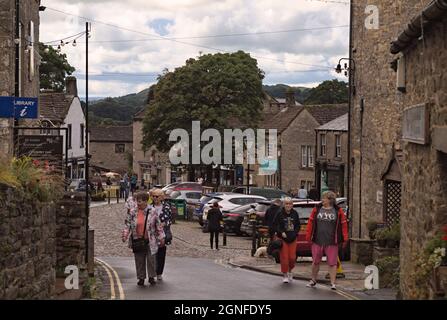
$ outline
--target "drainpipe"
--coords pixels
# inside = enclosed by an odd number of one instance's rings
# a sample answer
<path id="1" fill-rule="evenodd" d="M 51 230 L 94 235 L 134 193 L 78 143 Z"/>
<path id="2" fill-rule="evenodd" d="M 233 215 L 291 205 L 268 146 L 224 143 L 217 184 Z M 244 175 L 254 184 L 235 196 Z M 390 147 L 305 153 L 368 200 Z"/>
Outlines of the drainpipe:
<path id="1" fill-rule="evenodd" d="M 352 224 L 352 207 L 351 203 L 353 203 L 351 200 L 351 189 L 349 184 L 351 177 L 351 128 L 352 100 L 353 100 L 351 96 L 352 92 L 353 79 L 351 77 L 351 73 L 349 73 L 349 85 L 348 108 L 348 148 L 347 171 L 347 183 L 348 181 L 347 195 L 349 210 L 350 219 Z M 350 20 L 349 43 L 349 54 L 350 62 L 352 58 L 353 60 L 352 53 L 352 37 L 353 27 L 352 29 L 353 21 L 353 5 L 351 0 L 350 5 Z M 349 228 L 350 235 L 352 238 L 352 227 Z"/>
<path id="2" fill-rule="evenodd" d="M 363 97 L 360 101 L 360 155 L 359 172 L 360 170 L 359 179 L 359 238 L 361 238 L 362 232 L 362 173 L 363 151 L 362 145 L 363 135 L 363 119 L 364 105 L 364 101 Z"/>

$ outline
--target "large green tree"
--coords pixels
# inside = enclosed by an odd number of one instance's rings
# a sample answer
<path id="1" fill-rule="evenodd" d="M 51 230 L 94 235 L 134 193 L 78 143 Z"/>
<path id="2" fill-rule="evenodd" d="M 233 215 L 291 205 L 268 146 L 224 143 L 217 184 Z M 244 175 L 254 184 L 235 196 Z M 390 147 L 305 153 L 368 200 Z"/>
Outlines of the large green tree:
<path id="1" fill-rule="evenodd" d="M 333 80 L 328 80 L 323 82 L 315 88 L 312 88 L 309 95 L 305 101 L 305 104 L 309 105 L 318 104 L 327 104 L 348 103 L 348 83 L 335 79 Z"/>
<path id="2" fill-rule="evenodd" d="M 65 79 L 67 75 L 71 75 L 76 69 L 68 63 L 66 54 L 60 53 L 51 46 L 49 46 L 39 43 L 39 53 L 42 59 L 39 69 L 40 75 L 40 89 L 51 89 L 57 92 L 63 92 L 65 88 Z"/>
<path id="3" fill-rule="evenodd" d="M 222 53 L 202 55 L 195 59 L 189 59 L 184 66 L 177 68 L 171 72 L 165 71 L 163 75 L 159 76 L 157 84 L 151 88 L 153 92 L 143 123 L 143 147 L 147 149 L 152 146 L 156 146 L 158 150 L 167 152 L 174 142 L 169 142 L 169 134 L 173 129 L 181 128 L 191 133 L 192 121 L 200 121 L 201 130 L 213 128 L 221 132 L 226 128 L 240 127 L 256 127 L 261 118 L 263 92 L 262 87 L 262 80 L 265 74 L 258 67 L 256 59 L 251 58 L 249 54 L 242 51 L 232 53 Z"/>

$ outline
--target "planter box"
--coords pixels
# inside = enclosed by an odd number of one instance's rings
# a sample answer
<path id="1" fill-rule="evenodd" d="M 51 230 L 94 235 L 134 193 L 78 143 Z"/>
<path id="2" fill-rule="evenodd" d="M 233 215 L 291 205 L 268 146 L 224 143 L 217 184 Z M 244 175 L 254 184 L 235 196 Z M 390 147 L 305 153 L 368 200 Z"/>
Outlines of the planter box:
<path id="1" fill-rule="evenodd" d="M 399 248 L 386 248 L 375 246 L 374 245 L 373 252 L 373 261 L 375 261 L 382 258 L 392 256 L 399 256 Z"/>
<path id="2" fill-rule="evenodd" d="M 372 264 L 373 260 L 373 249 L 375 241 L 367 239 L 351 238 L 350 240 L 351 258 L 351 262 L 366 265 Z"/>

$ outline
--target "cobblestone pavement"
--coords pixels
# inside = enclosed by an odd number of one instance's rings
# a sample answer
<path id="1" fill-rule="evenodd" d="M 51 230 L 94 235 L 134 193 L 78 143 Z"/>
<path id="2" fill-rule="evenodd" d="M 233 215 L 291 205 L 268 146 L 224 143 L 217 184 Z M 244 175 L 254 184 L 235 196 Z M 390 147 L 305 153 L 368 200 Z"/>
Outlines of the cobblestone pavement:
<path id="1" fill-rule="evenodd" d="M 239 237 L 232 235 L 227 235 L 227 247 L 222 246 L 222 234 L 219 239 L 220 245 L 219 251 L 209 249 L 209 234 L 202 232 L 199 224 L 195 221 L 189 222 L 180 220 L 171 226 L 174 238 L 172 243 L 168 248 L 168 256 L 203 258 L 208 258 L 216 260 L 226 260 L 237 257 L 250 256 L 251 248 L 251 239 L 246 237 Z M 127 248 L 127 243 L 121 242 L 121 233 L 124 223 L 125 213 L 124 204 L 120 203 L 95 207 L 90 209 L 90 227 L 95 230 L 95 256 L 106 257 L 118 257 L 133 256 L 131 249 Z"/>

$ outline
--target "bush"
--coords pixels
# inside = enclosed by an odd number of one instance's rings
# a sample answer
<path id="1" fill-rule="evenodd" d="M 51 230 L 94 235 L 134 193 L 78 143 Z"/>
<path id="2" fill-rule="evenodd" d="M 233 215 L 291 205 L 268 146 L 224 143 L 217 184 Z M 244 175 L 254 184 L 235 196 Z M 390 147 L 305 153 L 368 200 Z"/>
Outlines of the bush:
<path id="1" fill-rule="evenodd" d="M 368 221 L 367 221 L 366 225 L 367 229 L 371 232 L 377 230 L 377 229 L 379 222 L 375 220 L 370 220 Z"/>
<path id="2" fill-rule="evenodd" d="M 376 260 L 374 263 L 377 267 L 379 271 L 379 282 L 381 288 L 397 288 L 399 285 L 400 263 L 398 256 L 390 256 L 386 257 Z"/>

